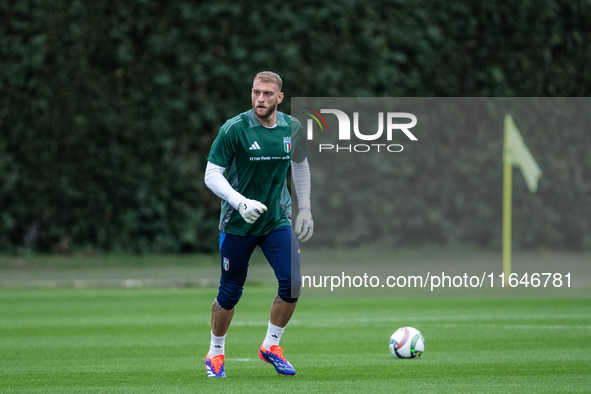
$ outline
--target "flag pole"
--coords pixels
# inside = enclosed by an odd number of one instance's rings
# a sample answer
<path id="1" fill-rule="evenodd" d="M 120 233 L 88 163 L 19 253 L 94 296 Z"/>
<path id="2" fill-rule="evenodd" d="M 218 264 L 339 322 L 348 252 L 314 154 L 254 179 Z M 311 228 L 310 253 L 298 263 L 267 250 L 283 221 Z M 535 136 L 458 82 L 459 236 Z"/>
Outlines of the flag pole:
<path id="1" fill-rule="evenodd" d="M 511 273 L 511 229 L 512 225 L 511 221 L 512 215 L 512 166 L 509 139 L 509 129 L 510 115 L 506 115 L 504 125 L 504 150 L 503 159 L 504 165 L 503 188 L 503 268 L 505 287 L 508 287 L 509 283 L 509 277 Z"/>

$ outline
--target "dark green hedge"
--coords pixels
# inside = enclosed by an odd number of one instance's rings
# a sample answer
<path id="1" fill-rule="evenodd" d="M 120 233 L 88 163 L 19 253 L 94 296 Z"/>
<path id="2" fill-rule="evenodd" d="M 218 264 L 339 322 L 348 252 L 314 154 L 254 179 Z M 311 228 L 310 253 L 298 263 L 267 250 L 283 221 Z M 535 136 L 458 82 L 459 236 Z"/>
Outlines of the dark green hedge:
<path id="1" fill-rule="evenodd" d="M 0 252 L 22 249 L 66 251 L 78 247 L 145 252 L 207 251 L 215 249 L 219 200 L 202 185 L 203 172 L 209 147 L 222 121 L 249 107 L 249 88 L 255 72 L 271 68 L 282 75 L 287 96 L 588 96 L 591 90 L 591 1 L 348 1 L 287 3 L 273 0 L 254 5 L 249 2 L 168 0 L 92 1 L 7 0 L 0 3 Z M 516 239 L 525 245 L 572 249 L 591 248 L 587 218 L 553 209 L 554 223 L 546 223 L 540 233 L 516 232 Z M 588 191 L 589 160 L 585 159 L 572 175 Z M 574 241 L 555 235 L 562 228 L 577 228 L 583 233 Z M 425 217 L 416 219 L 418 233 L 429 224 L 429 201 L 423 201 Z M 470 209 L 470 215 L 482 215 L 483 224 L 491 208 L 483 203 Z M 579 192 L 561 195 L 567 206 L 578 203 Z M 475 241 L 469 231 L 461 232 L 463 241 Z M 455 183 L 459 194 L 469 184 Z M 290 99 L 281 104 L 289 112 Z M 554 194 L 561 185 L 551 185 Z"/>

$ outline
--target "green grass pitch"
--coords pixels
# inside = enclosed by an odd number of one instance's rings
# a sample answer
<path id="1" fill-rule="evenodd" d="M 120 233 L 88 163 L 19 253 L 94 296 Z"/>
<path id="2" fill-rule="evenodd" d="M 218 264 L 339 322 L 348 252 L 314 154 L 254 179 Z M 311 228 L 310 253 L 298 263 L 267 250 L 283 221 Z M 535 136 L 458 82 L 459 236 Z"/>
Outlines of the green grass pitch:
<path id="1" fill-rule="evenodd" d="M 265 286 L 246 288 L 226 341 L 226 379 L 208 379 L 202 362 L 209 345 L 209 315 L 215 289 L 26 289 L 0 291 L 0 393 L 26 392 L 35 393 L 256 393 L 311 392 L 325 393 L 368 392 L 518 392 L 591 392 L 591 302 L 587 299 L 302 299 L 281 341 L 286 356 L 298 371 L 295 377 L 279 377 L 271 366 L 258 359 L 257 350 L 264 336 L 274 289 Z M 419 360 L 396 360 L 389 354 L 388 341 L 393 331 L 402 326 L 415 326 L 426 338 L 426 351 Z"/>

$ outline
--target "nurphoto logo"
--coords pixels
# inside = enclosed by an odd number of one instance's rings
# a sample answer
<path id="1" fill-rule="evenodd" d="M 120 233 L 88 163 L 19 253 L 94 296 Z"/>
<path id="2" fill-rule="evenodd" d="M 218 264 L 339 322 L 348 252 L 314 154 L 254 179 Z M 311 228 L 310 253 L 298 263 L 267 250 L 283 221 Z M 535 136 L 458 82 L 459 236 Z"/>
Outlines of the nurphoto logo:
<path id="1" fill-rule="evenodd" d="M 413 133 L 409 130 L 417 124 L 417 117 L 411 113 L 403 112 L 387 112 L 384 116 L 384 112 L 378 112 L 378 131 L 368 134 L 362 133 L 359 129 L 359 112 L 353 112 L 353 133 L 356 139 L 363 141 L 375 141 L 382 137 L 385 128 L 387 141 L 392 141 L 396 131 L 400 131 L 413 142 L 418 140 Z M 308 107 L 303 107 L 311 118 L 307 120 L 307 140 L 313 140 L 314 134 L 314 120 L 322 132 L 329 129 L 326 121 L 322 114 L 332 114 L 336 116 L 338 121 L 338 141 L 350 141 L 352 138 L 350 117 L 343 111 L 336 109 L 320 109 L 320 112 Z M 363 153 L 373 150 L 395 153 L 403 151 L 403 146 L 399 144 L 382 144 L 375 143 L 371 144 L 360 144 L 350 145 L 319 144 L 319 152 L 328 151 L 343 151 Z M 410 123 L 400 123 L 400 119 L 409 119 Z"/>

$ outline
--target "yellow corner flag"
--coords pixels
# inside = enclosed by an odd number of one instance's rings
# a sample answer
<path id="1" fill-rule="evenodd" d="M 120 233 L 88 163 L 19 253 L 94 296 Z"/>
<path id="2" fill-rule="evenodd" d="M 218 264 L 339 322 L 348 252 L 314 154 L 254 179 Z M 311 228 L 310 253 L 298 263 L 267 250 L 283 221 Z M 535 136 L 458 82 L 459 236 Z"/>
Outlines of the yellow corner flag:
<path id="1" fill-rule="evenodd" d="M 529 150 L 525 144 L 521 135 L 515 124 L 511 115 L 506 115 L 504 122 L 504 151 L 503 158 L 504 166 L 503 201 L 503 269 L 505 286 L 509 285 L 509 280 L 511 272 L 511 222 L 512 200 L 512 165 L 520 168 L 528 188 L 533 194 L 537 189 L 538 181 L 542 173 L 537 163 Z"/>
<path id="2" fill-rule="evenodd" d="M 505 120 L 505 143 L 504 160 L 520 168 L 528 188 L 532 193 L 536 192 L 538 181 L 542 173 L 537 163 L 529 150 L 525 144 L 521 135 L 515 124 L 511 115 L 506 115 Z"/>

